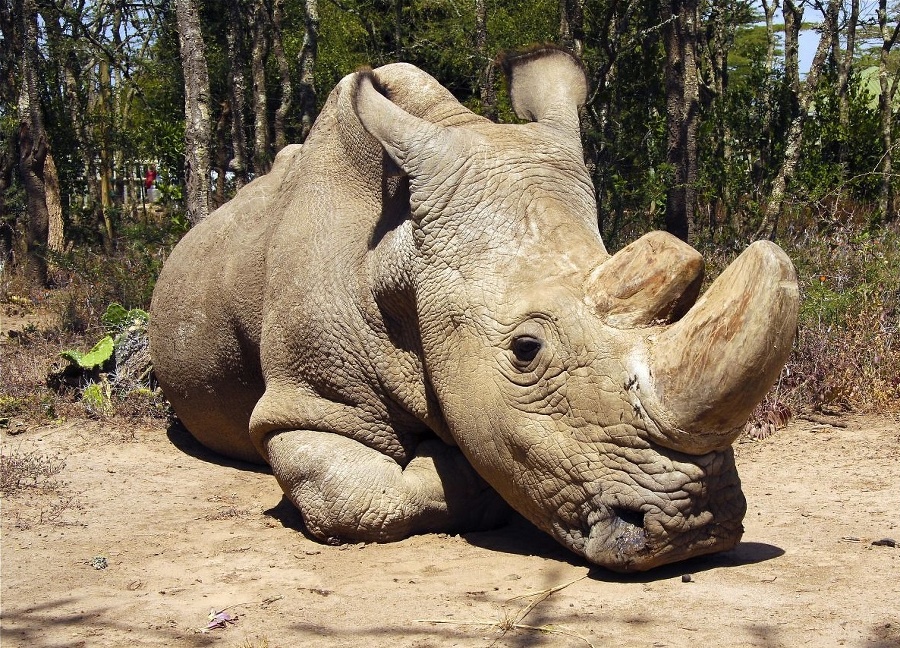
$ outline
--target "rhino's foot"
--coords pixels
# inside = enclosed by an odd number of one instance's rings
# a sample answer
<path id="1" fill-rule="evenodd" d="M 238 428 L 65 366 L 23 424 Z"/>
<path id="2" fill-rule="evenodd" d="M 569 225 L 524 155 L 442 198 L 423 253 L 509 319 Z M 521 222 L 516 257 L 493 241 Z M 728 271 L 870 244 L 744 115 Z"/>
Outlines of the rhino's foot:
<path id="1" fill-rule="evenodd" d="M 481 530 L 498 526 L 508 519 L 510 508 L 474 471 L 458 450 L 434 439 L 420 444 L 413 460 L 404 468 L 390 458 L 356 441 L 336 434 L 316 431 L 294 430 L 272 433 L 265 442 L 273 472 L 286 495 L 300 510 L 308 531 L 323 542 L 360 541 L 388 542 L 423 532 L 457 532 Z"/>

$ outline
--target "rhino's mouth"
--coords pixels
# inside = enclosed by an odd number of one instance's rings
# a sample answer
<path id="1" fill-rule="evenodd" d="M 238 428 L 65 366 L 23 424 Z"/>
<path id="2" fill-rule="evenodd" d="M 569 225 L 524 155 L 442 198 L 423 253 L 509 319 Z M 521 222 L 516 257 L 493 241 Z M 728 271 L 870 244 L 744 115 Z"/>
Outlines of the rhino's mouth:
<path id="1" fill-rule="evenodd" d="M 631 489 L 627 492 L 615 487 L 616 495 L 600 495 L 595 497 L 584 517 L 583 554 L 589 561 L 617 572 L 643 571 L 665 564 L 697 556 L 729 550 L 738 543 L 743 533 L 742 521 L 746 511 L 746 501 L 742 492 L 731 452 L 727 451 L 703 458 L 722 469 L 713 474 L 707 474 L 700 480 L 681 485 L 676 492 L 652 492 L 642 489 Z"/>
<path id="2" fill-rule="evenodd" d="M 613 510 L 613 517 L 603 525 L 592 526 L 585 548 L 585 557 L 592 562 L 618 572 L 644 571 L 665 564 L 697 556 L 729 550 L 735 546 L 742 536 L 743 528 L 740 522 L 734 519 L 720 522 L 713 520 L 685 534 L 658 534 L 648 529 L 646 522 L 649 516 L 629 511 Z"/>

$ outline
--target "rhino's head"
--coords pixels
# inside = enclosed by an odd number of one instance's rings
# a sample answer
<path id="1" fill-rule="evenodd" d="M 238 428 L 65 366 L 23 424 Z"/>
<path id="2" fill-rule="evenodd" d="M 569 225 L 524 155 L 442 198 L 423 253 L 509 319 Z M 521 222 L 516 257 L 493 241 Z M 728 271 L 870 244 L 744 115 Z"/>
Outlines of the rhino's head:
<path id="1" fill-rule="evenodd" d="M 567 547 L 598 564 L 620 571 L 641 570 L 690 556 L 728 549 L 739 541 L 746 507 L 730 447 L 752 410 L 773 383 L 787 357 L 795 331 L 798 294 L 792 264 L 776 245 L 760 242 L 749 247 L 696 303 L 703 272 L 702 257 L 690 247 L 665 233 L 651 233 L 610 257 L 597 230 L 594 194 L 580 147 L 578 109 L 587 94 L 583 71 L 568 55 L 547 49 L 509 62 L 512 103 L 520 116 L 534 121 L 523 125 L 477 124 L 447 129 L 405 113 L 362 78 L 356 90 L 356 109 L 362 123 L 409 178 L 411 211 L 408 236 L 415 252 L 411 279 L 428 377 L 452 436 L 474 467 L 512 506 Z"/>

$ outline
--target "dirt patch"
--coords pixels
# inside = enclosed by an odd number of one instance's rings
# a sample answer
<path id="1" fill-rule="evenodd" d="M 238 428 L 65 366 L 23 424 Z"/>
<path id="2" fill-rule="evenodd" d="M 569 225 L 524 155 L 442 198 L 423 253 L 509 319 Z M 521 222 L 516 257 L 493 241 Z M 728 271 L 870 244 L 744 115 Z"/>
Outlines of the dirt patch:
<path id="1" fill-rule="evenodd" d="M 74 421 L 1 438 L 3 454 L 33 452 L 66 460 L 50 481 L 4 495 L 2 506 L 2 639 L 4 647 L 99 646 L 390 646 L 398 648 L 458 646 L 757 646 L 838 645 L 880 647 L 900 646 L 900 548 L 872 541 L 900 538 L 900 424 L 887 417 L 845 419 L 847 429 L 800 421 L 762 441 L 739 443 L 736 454 L 749 505 L 743 542 L 732 552 L 677 564 L 632 578 L 588 566 L 522 521 L 493 532 L 457 536 L 425 535 L 388 545 L 323 546 L 303 536 L 295 510 L 285 503 L 271 474 L 213 457 L 182 432 L 157 426 Z M 211 610 L 224 626 L 205 632 Z"/>
<path id="2" fill-rule="evenodd" d="M 6 338 L 15 338 L 32 331 L 45 330 L 57 326 L 60 317 L 46 305 L 36 306 L 27 300 L 18 299 L 13 302 L 0 304 L 0 341 L 5 341 Z"/>

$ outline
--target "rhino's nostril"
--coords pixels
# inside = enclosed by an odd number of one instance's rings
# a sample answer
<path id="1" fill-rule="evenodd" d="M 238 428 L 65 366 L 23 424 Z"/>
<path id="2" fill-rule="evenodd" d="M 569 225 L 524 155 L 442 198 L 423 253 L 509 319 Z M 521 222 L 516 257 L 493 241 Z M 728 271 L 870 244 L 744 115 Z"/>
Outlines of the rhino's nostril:
<path id="1" fill-rule="evenodd" d="M 644 525 L 644 514 L 638 511 L 634 511 L 629 509 L 614 507 L 613 512 L 620 520 L 639 529 L 643 529 Z"/>
<path id="2" fill-rule="evenodd" d="M 618 517 L 615 536 L 613 542 L 616 552 L 620 557 L 629 556 L 633 557 L 646 551 L 648 547 L 648 537 L 644 527 L 644 515 L 637 511 L 615 507 L 612 512 Z"/>

